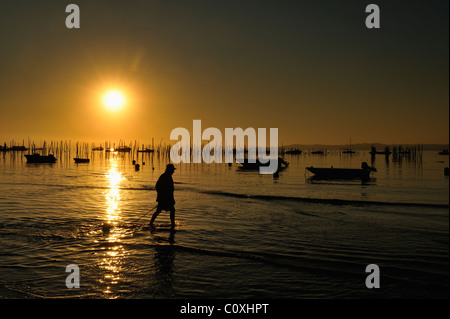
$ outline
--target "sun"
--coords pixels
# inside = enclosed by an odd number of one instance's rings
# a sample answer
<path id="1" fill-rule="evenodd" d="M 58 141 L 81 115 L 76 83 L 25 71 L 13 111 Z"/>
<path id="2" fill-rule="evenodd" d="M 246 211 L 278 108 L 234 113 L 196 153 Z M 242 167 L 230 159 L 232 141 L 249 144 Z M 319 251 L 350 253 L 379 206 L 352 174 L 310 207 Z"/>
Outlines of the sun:
<path id="1" fill-rule="evenodd" d="M 122 109 L 126 102 L 126 101 L 125 97 L 123 93 L 117 90 L 113 90 L 106 92 L 103 96 L 103 103 L 108 110 L 115 111 Z"/>

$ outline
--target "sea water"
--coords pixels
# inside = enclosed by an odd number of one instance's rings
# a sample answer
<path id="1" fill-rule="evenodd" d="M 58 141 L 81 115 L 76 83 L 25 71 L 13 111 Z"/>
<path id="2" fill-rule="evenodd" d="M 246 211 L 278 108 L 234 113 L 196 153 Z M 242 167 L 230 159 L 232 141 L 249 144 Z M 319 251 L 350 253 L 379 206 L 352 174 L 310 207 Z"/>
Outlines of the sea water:
<path id="1" fill-rule="evenodd" d="M 323 156 L 308 154 L 284 156 L 290 165 L 276 177 L 240 169 L 238 164 L 177 164 L 174 175 L 177 225 L 174 232 L 170 230 L 168 212 L 161 213 L 156 221 L 156 230 L 147 227 L 156 201 L 155 183 L 169 161 L 167 155 L 157 154 L 92 152 L 89 164 L 75 164 L 70 154 L 59 154 L 56 164 L 27 164 L 22 152 L 0 152 L 0 298 L 339 298 L 448 298 L 449 252 L 449 179 L 442 172 L 449 163 L 448 156 L 440 156 L 435 152 L 424 152 L 421 159 L 395 159 L 378 155 L 374 159 L 364 150 L 351 156 L 332 151 Z M 369 181 L 335 181 L 315 180 L 305 168 L 309 166 L 359 168 L 364 160 L 378 169 Z M 368 275 L 365 271 L 368 264 L 376 264 L 380 270 L 380 288 L 368 289 L 365 283 Z M 79 267 L 80 287 L 69 289 L 66 285 L 66 266 L 75 264 Z M 133 160 L 141 165 L 136 171 Z"/>

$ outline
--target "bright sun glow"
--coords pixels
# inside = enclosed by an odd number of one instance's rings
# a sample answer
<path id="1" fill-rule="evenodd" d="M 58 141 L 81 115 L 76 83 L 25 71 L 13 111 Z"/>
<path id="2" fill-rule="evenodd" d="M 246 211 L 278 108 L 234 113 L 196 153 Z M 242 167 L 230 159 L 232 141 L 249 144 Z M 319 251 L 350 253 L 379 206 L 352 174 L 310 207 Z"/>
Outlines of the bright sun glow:
<path id="1" fill-rule="evenodd" d="M 114 111 L 120 110 L 125 104 L 125 97 L 122 92 L 114 90 L 115 91 L 108 91 L 103 97 L 103 102 L 104 104 L 109 110 Z"/>

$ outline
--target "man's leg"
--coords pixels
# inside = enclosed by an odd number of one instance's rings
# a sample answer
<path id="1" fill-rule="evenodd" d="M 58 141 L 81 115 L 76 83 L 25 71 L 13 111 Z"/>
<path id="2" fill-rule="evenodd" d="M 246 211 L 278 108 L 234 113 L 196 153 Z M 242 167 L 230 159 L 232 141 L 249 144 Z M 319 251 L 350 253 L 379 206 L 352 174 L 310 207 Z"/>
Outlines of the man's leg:
<path id="1" fill-rule="evenodd" d="M 170 211 L 170 212 L 171 228 L 175 228 L 175 209 L 173 206 Z"/>
<path id="2" fill-rule="evenodd" d="M 150 226 L 152 226 L 154 222 L 154 221 L 162 210 L 160 207 L 157 207 L 157 208 L 150 221 Z"/>

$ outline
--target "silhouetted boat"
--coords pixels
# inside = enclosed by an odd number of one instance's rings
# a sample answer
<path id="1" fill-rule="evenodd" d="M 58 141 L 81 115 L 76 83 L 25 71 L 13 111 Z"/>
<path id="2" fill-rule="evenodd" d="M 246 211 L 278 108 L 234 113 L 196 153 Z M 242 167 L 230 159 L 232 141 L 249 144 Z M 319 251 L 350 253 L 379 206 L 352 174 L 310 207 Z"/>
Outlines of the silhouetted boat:
<path id="1" fill-rule="evenodd" d="M 90 159 L 88 158 L 74 158 L 75 163 L 89 163 L 90 161 Z"/>
<path id="2" fill-rule="evenodd" d="M 137 150 L 137 152 L 150 153 L 154 152 L 154 150 L 152 149 L 139 149 L 141 150 Z"/>
<path id="3" fill-rule="evenodd" d="M 114 151 L 121 152 L 130 152 L 131 150 L 131 148 L 126 146 L 119 146 L 119 147 L 114 150 Z"/>
<path id="4" fill-rule="evenodd" d="M 324 155 L 324 151 L 317 150 L 319 151 L 312 151 L 311 154 L 318 155 Z"/>
<path id="5" fill-rule="evenodd" d="M 254 163 L 249 162 L 247 157 L 242 161 L 240 161 L 241 167 L 239 168 L 246 170 L 258 170 L 260 167 L 269 166 L 270 164 L 269 160 L 267 163 L 262 163 L 258 160 Z M 280 157 L 278 159 L 278 170 L 285 168 L 289 165 L 289 163 L 285 161 Z"/>
<path id="6" fill-rule="evenodd" d="M 438 153 L 440 155 L 449 155 L 449 150 L 444 150 Z"/>
<path id="7" fill-rule="evenodd" d="M 307 170 L 314 174 L 315 177 L 321 179 L 369 179 L 372 171 L 376 171 L 376 169 L 369 166 L 364 161 L 360 169 L 344 168 L 319 168 L 311 166 L 312 167 L 306 167 Z"/>
<path id="8" fill-rule="evenodd" d="M 284 152 L 285 154 L 298 155 L 302 154 L 302 150 L 298 149 L 292 149 L 288 150 Z"/>
<path id="9" fill-rule="evenodd" d="M 341 151 L 342 154 L 354 154 L 356 153 L 354 149 L 352 147 L 351 136 L 350 138 L 350 142 L 349 147 L 344 149 L 344 150 Z"/>
<path id="10" fill-rule="evenodd" d="M 56 158 L 51 154 L 44 156 L 43 156 L 39 154 L 31 154 L 33 155 L 26 154 L 28 155 L 23 155 L 26 157 L 27 161 L 27 163 L 54 163 L 56 162 Z"/>
<path id="11" fill-rule="evenodd" d="M 108 148 L 107 147 L 106 152 L 130 152 L 131 150 L 131 148 L 126 146 L 120 146 L 116 148 Z"/>
<path id="12" fill-rule="evenodd" d="M 105 149 L 103 147 L 99 146 L 100 147 L 96 147 L 92 148 L 92 151 L 102 151 Z"/>
<path id="13" fill-rule="evenodd" d="M 13 146 L 9 149 L 12 151 L 26 151 L 29 149 L 24 146 Z"/>

